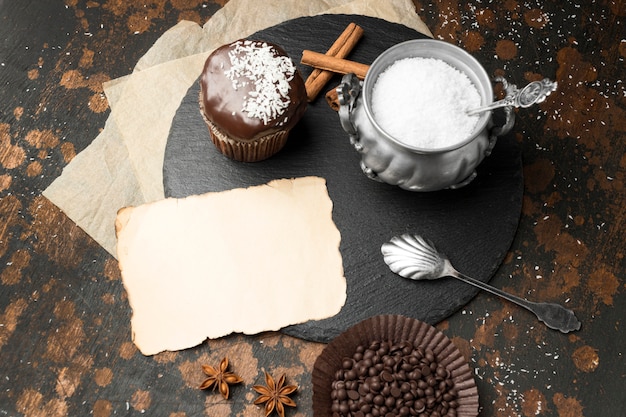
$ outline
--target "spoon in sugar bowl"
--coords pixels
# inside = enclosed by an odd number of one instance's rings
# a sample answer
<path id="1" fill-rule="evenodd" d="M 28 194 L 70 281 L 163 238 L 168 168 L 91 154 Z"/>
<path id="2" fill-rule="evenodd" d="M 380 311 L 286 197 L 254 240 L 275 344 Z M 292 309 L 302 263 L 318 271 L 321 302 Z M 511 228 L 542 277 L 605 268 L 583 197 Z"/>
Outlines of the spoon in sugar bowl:
<path id="1" fill-rule="evenodd" d="M 519 90 L 515 84 L 508 84 L 505 79 L 497 76 L 496 81 L 502 82 L 506 92 L 506 95 L 504 99 L 494 102 L 488 105 L 468 110 L 467 114 L 471 116 L 490 110 L 502 107 L 506 107 L 510 106 L 526 108 L 538 103 L 543 102 L 547 96 L 557 89 L 558 84 L 546 78 L 540 81 L 534 81 Z"/>
<path id="2" fill-rule="evenodd" d="M 566 333 L 580 329 L 581 323 L 576 317 L 573 311 L 554 303 L 544 303 L 532 302 L 505 292 L 492 286 L 458 272 L 445 255 L 437 251 L 432 243 L 418 235 L 404 234 L 393 238 L 388 242 L 383 244 L 381 250 L 385 262 L 393 272 L 405 278 L 416 280 L 433 280 L 446 277 L 453 277 L 503 298 L 527 309 L 536 315 L 539 320 L 543 322 L 550 328 Z"/>

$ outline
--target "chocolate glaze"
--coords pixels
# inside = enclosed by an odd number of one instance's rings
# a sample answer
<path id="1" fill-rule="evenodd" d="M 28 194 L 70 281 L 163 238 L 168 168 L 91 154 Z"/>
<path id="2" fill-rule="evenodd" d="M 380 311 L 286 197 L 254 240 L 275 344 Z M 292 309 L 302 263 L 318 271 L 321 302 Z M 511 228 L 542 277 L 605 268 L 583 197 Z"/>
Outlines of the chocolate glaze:
<path id="1" fill-rule="evenodd" d="M 232 81 L 225 75 L 225 71 L 231 68 L 229 53 L 234 43 L 220 46 L 207 59 L 200 80 L 200 101 L 201 109 L 206 117 L 231 138 L 242 140 L 253 140 L 279 130 L 291 129 L 302 117 L 307 105 L 306 93 L 303 79 L 297 70 L 290 83 L 289 97 L 290 101 L 288 108 L 278 117 L 267 122 L 257 118 L 250 118 L 242 109 L 244 98 L 255 87 L 250 84 L 235 90 L 232 85 Z M 286 52 L 280 47 L 272 43 L 260 41 L 253 41 L 256 45 L 267 44 L 274 48 L 277 56 L 287 56 Z"/>

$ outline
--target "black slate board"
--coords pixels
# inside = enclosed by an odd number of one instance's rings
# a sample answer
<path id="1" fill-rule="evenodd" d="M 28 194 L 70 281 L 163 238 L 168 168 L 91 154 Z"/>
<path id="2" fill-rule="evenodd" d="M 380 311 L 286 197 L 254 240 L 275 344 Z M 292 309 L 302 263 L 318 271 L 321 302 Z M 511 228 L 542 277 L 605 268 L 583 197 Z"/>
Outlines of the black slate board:
<path id="1" fill-rule="evenodd" d="M 336 114 L 321 97 L 307 109 L 305 116 L 293 131 L 285 148 L 268 160 L 249 164 L 231 161 L 216 151 L 198 109 L 198 82 L 189 90 L 174 118 L 166 147 L 163 173 L 166 196 L 179 198 L 202 193 L 262 184 L 274 179 L 313 175 L 325 178 L 330 196 L 334 203 L 333 218 L 342 235 L 341 250 L 348 287 L 347 301 L 340 313 L 332 318 L 295 325 L 283 329 L 284 333 L 309 340 L 327 342 L 357 322 L 376 314 L 401 314 L 434 324 L 454 313 L 476 295 L 479 290 L 450 278 L 427 282 L 413 282 L 394 275 L 383 262 L 379 247 L 393 236 L 408 232 L 420 234 L 430 239 L 447 254 L 457 269 L 482 281 L 488 281 L 502 261 L 515 235 L 521 210 L 523 186 L 521 152 L 512 134 L 499 138 L 493 153 L 478 167 L 478 177 L 466 188 L 427 193 L 416 193 L 370 180 L 360 171 L 358 154 L 351 146 Z M 298 64 L 303 49 L 325 52 L 348 24 L 353 21 L 363 27 L 365 35 L 349 58 L 362 63 L 371 63 L 381 52 L 399 42 L 424 36 L 410 28 L 369 17 L 346 15 L 326 15 L 292 20 L 253 34 L 250 38 L 270 41 L 283 46 L 298 65 L 304 79 L 311 73 L 310 68 Z M 340 77 L 335 77 L 327 89 L 338 84 Z"/>

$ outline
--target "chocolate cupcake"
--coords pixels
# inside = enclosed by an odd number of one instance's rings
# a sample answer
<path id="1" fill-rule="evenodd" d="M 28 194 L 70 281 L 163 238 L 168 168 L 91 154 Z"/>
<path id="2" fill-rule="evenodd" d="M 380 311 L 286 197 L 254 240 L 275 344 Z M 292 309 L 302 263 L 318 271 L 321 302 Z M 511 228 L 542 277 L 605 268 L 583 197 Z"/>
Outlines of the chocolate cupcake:
<path id="1" fill-rule="evenodd" d="M 398 315 L 379 315 L 363 321 L 347 330 L 328 344 L 315 362 L 312 375 L 314 416 L 326 416 L 339 417 L 371 415 L 475 417 L 478 413 L 478 394 L 472 372 L 463 356 L 450 339 L 433 327 L 421 321 Z"/>
<path id="2" fill-rule="evenodd" d="M 219 47 L 207 58 L 200 80 L 200 109 L 209 130 L 212 141 L 223 154 L 238 161 L 253 162 L 265 159 L 275 154 L 285 145 L 290 131 L 304 114 L 307 104 L 304 82 L 293 62 L 281 47 L 267 42 L 244 39 Z"/>

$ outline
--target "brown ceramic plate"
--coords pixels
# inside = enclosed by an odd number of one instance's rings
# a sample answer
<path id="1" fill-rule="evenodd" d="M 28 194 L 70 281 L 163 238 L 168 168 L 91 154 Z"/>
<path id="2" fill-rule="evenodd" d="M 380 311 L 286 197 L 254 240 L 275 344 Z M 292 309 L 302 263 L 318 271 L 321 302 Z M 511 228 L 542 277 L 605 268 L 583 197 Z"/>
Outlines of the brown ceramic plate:
<path id="1" fill-rule="evenodd" d="M 393 343 L 408 341 L 425 349 L 430 348 L 435 355 L 438 363 L 444 366 L 450 372 L 455 388 L 458 392 L 458 408 L 456 409 L 458 417 L 476 417 L 478 413 L 478 393 L 473 374 L 466 360 L 449 338 L 432 326 L 418 320 L 399 315 L 377 315 L 356 324 L 338 336 L 327 345 L 315 362 L 312 374 L 313 390 L 313 411 L 315 417 L 327 417 L 333 415 L 332 411 L 331 386 L 337 371 L 342 369 L 343 358 L 351 357 L 360 345 L 368 346 L 375 341 L 389 341 Z"/>

